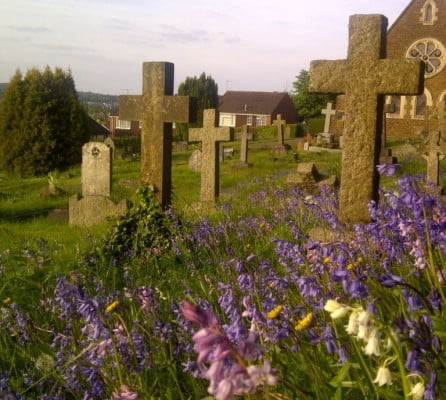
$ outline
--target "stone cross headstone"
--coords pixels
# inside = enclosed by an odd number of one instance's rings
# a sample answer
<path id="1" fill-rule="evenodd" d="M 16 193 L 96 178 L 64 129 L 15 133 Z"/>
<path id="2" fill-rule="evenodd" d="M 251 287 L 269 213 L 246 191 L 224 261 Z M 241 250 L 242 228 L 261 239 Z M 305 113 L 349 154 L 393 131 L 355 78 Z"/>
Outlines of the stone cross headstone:
<path id="1" fill-rule="evenodd" d="M 383 114 L 384 112 L 382 126 L 381 143 L 379 160 L 379 164 L 393 164 L 397 163 L 397 159 L 392 154 L 392 150 L 389 148 L 387 148 L 387 113 L 395 113 L 395 104 L 385 104 Z"/>
<path id="2" fill-rule="evenodd" d="M 273 124 L 277 126 L 277 134 L 278 144 L 280 145 L 284 145 L 284 137 L 283 128 L 286 124 L 286 120 L 282 120 L 282 118 L 281 114 L 278 114 L 277 116 L 277 120 L 275 120 L 274 119 Z"/>
<path id="3" fill-rule="evenodd" d="M 142 121 L 141 153 L 141 182 L 154 185 L 157 200 L 164 206 L 170 204 L 171 198 L 172 143 L 172 122 L 191 123 L 191 99 L 187 96 L 173 96 L 174 64 L 166 62 L 143 62 L 143 95 L 131 96 L 127 95 L 119 97 L 119 118 L 126 120 L 137 120 Z"/>
<path id="4" fill-rule="evenodd" d="M 112 149 L 104 143 L 98 142 L 89 142 L 84 145 L 82 149 L 82 163 L 81 170 L 82 192 L 82 197 L 93 196 L 99 196 L 110 197 L 111 192 L 112 156 Z"/>
<path id="5" fill-rule="evenodd" d="M 379 159 L 379 140 L 377 127 L 381 125 L 383 112 L 383 94 L 398 94 L 413 95 L 421 93 L 423 88 L 424 64 L 415 59 L 383 59 L 386 46 L 387 19 L 381 15 L 354 15 L 350 17 L 348 56 L 346 60 L 329 61 L 325 60 L 312 61 L 310 68 L 310 92 L 345 94 L 345 115 L 340 194 L 339 217 L 341 221 L 351 223 L 369 220 L 368 202 L 378 199 L 379 177 L 375 167 Z"/>
<path id="6" fill-rule="evenodd" d="M 326 109 L 322 109 L 321 113 L 324 115 L 325 115 L 324 132 L 325 133 L 329 133 L 330 131 L 330 125 L 331 117 L 336 115 L 336 110 L 334 109 L 332 109 L 332 103 L 328 102 L 330 103 L 327 103 L 327 107 Z"/>
<path id="7" fill-rule="evenodd" d="M 439 161 L 445 157 L 446 153 L 446 106 L 444 101 L 438 104 L 436 112 L 434 114 L 438 121 L 438 128 L 439 130 L 429 133 L 427 138 L 424 143 L 423 148 L 423 156 L 427 162 L 426 180 L 434 185 L 439 186 L 440 182 L 440 176 Z"/>
<path id="8" fill-rule="evenodd" d="M 110 198 L 111 191 L 112 157 L 112 149 L 103 142 L 89 142 L 84 145 L 82 149 L 82 164 L 81 169 L 82 197 L 78 194 L 73 195 L 69 201 L 69 222 L 70 226 L 91 226 L 101 222 L 108 217 L 119 215 L 123 213 L 130 207 L 130 203 L 126 200 L 122 200 L 119 204 L 115 204 Z"/>
<path id="9" fill-rule="evenodd" d="M 252 137 L 252 132 L 249 131 L 249 126 L 245 125 L 244 125 L 241 132 L 240 156 L 240 162 L 243 163 L 248 163 L 248 141 L 253 138 Z"/>
<path id="10" fill-rule="evenodd" d="M 202 142 L 201 177 L 201 182 L 200 201 L 204 203 L 214 203 L 219 194 L 219 142 L 231 140 L 233 128 L 227 127 L 218 127 L 218 114 L 215 109 L 205 109 L 203 115 L 203 128 L 193 128 L 189 129 L 189 142 Z"/>
<path id="11" fill-rule="evenodd" d="M 443 159 L 446 153 L 446 141 L 441 131 L 435 131 L 430 133 L 429 132 L 428 140 L 426 144 L 426 149 L 423 155 L 427 162 L 426 181 L 431 183 L 435 185 L 435 186 L 439 186 L 439 161 Z"/>

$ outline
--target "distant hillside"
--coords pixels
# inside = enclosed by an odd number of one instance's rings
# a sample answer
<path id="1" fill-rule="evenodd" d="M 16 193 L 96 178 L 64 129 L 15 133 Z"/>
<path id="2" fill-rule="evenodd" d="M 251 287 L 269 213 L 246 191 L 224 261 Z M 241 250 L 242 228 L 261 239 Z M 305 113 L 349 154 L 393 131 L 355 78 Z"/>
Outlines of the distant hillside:
<path id="1" fill-rule="evenodd" d="M 79 100 L 84 103 L 96 103 L 100 104 L 104 103 L 108 104 L 112 106 L 118 104 L 118 95 L 108 95 L 90 92 L 86 92 L 78 91 Z M 9 83 L 0 83 L 0 99 L 3 95 L 4 91 Z"/>
<path id="2" fill-rule="evenodd" d="M 82 102 L 87 103 L 100 103 L 100 104 L 104 103 L 112 105 L 117 104 L 118 104 L 118 96 L 116 95 L 109 95 L 101 94 L 90 92 L 86 92 L 78 91 L 79 100 Z"/>

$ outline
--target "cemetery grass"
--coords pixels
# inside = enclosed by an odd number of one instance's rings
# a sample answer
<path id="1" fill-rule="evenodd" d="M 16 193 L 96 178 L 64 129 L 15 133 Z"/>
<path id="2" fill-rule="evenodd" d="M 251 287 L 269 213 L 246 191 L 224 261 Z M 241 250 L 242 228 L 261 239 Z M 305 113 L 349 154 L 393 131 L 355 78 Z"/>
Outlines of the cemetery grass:
<path id="1" fill-rule="evenodd" d="M 268 361 L 275 370 L 264 372 L 279 377 L 277 386 L 258 385 L 256 394 L 244 398 L 299 399 L 402 399 L 421 382 L 428 391 L 434 375 L 437 395 L 446 391 L 445 361 L 438 348 L 444 349 L 444 288 L 437 275 L 446 267 L 444 259 L 445 240 L 440 227 L 445 225 L 444 205 L 417 190 L 418 181 L 403 180 L 400 186 L 389 176 L 383 182 L 388 189 L 379 208 L 374 210 L 376 223 L 359 228 L 354 239 L 342 240 L 344 228 L 333 217 L 337 199 L 330 193 L 308 196 L 283 184 L 287 171 L 297 166 L 292 156 L 272 161 L 267 149 L 250 152 L 250 160 L 256 167 L 242 171 L 232 170 L 233 159 L 222 163 L 222 205 L 208 215 L 195 213 L 187 207 L 199 198 L 199 174 L 187 170 L 188 152 L 174 154 L 174 205 L 182 223 L 173 219 L 174 246 L 169 250 L 148 247 L 136 257 L 134 250 L 111 258 L 103 251 L 107 223 L 92 230 L 69 229 L 65 223 L 44 217 L 16 219 L 6 218 L 1 222 L 0 293 L 0 391 L 14 399 L 136 399 L 204 399 L 210 382 L 193 376 L 198 371 L 192 336 L 201 327 L 183 318 L 180 305 L 184 299 L 218 315 L 222 330 L 253 366 Z M 138 162 L 117 161 L 115 172 L 115 200 L 124 195 L 138 204 L 135 188 L 120 187 L 120 181 L 138 179 Z M 367 313 L 367 328 L 378 340 L 376 349 L 344 328 L 354 313 Z M 321 173 L 339 173 L 339 158 L 333 155 L 298 153 L 298 161 L 315 160 Z M 307 235 L 314 226 L 331 228 L 340 233 L 333 243 L 310 242 Z M 35 204 L 24 199 L 20 209 L 25 213 L 42 210 L 45 202 L 37 195 L 45 180 L 29 182 Z M 56 182 L 68 192 L 79 186 L 79 170 L 58 173 Z M 250 354 L 241 350 L 251 348 L 249 330 L 253 328 L 264 350 Z M 380 367 L 389 369 L 393 385 L 373 383 Z M 0 183 L 0 192 L 8 193 L 6 177 Z M 57 199 L 57 207 L 65 205 L 69 195 Z M 399 340 L 398 346 L 386 346 L 388 339 Z M 235 359 L 227 357 L 228 368 Z M 396 178 L 403 178 L 404 166 Z"/>

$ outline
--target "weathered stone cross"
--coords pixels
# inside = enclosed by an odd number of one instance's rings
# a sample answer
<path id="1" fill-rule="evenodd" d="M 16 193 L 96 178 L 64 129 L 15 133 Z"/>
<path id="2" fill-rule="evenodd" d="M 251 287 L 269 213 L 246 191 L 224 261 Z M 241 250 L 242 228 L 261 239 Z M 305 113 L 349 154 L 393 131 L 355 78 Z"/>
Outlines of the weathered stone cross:
<path id="1" fill-rule="evenodd" d="M 312 61 L 310 69 L 310 91 L 324 93 L 345 93 L 345 116 L 340 193 L 339 217 L 342 222 L 354 222 L 369 221 L 368 202 L 378 199 L 379 177 L 375 167 L 378 162 L 380 147 L 380 138 L 383 110 L 383 94 L 400 94 L 413 95 L 421 93 L 423 88 L 424 66 L 419 60 L 407 59 L 383 59 L 386 45 L 387 18 L 381 15 L 354 15 L 350 17 L 348 58 L 344 60 L 327 61 L 327 60 Z"/>
<path id="2" fill-rule="evenodd" d="M 119 118 L 126 120 L 137 120 L 142 121 L 141 153 L 141 182 L 154 185 L 157 200 L 164 206 L 170 204 L 171 198 L 172 143 L 172 122 L 190 122 L 190 98 L 186 96 L 173 96 L 174 64 L 165 62 L 143 62 L 143 94 L 134 96 L 119 96 Z"/>
<path id="3" fill-rule="evenodd" d="M 330 131 L 330 125 L 331 117 L 335 115 L 336 115 L 336 110 L 332 109 L 332 103 L 327 103 L 327 107 L 326 109 L 322 109 L 321 114 L 325 115 L 324 133 L 329 133 Z"/>
<path id="4" fill-rule="evenodd" d="M 277 126 L 278 140 L 279 145 L 284 145 L 284 139 L 283 128 L 285 124 L 286 126 L 286 120 L 282 120 L 282 118 L 281 114 L 278 114 L 277 116 L 277 120 L 275 120 L 274 119 L 273 124 Z"/>
<path id="5" fill-rule="evenodd" d="M 439 131 L 429 133 L 426 145 L 426 149 L 423 156 L 427 161 L 427 165 L 426 180 L 437 186 L 439 185 L 439 161 L 445 157 L 446 153 L 446 116 L 445 103 L 441 102 L 438 106 L 438 113 Z"/>
<path id="6" fill-rule="evenodd" d="M 189 129 L 189 142 L 193 142 L 202 141 L 201 182 L 200 201 L 204 203 L 214 203 L 219 194 L 219 161 L 218 157 L 219 151 L 219 142 L 231 140 L 233 129 L 229 127 L 217 127 L 218 123 L 218 115 L 215 109 L 205 109 L 203 115 L 203 128 L 193 128 Z"/>

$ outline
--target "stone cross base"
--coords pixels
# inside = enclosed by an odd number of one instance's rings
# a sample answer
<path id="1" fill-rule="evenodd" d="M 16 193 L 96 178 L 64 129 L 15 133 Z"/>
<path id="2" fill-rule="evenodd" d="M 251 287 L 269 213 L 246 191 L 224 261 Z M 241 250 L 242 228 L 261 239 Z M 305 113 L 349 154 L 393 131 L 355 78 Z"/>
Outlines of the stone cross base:
<path id="1" fill-rule="evenodd" d="M 318 185 L 327 185 L 331 187 L 331 188 L 335 188 L 339 186 L 338 178 L 334 175 L 330 176 L 324 176 L 319 173 L 314 163 L 300 163 L 296 171 L 288 175 L 286 182 L 288 184 L 298 187 L 298 188 L 311 193 L 319 191 Z"/>
<path id="2" fill-rule="evenodd" d="M 382 164 L 395 164 L 398 162 L 396 157 L 392 156 L 392 150 L 388 148 L 383 148 L 381 151 L 379 159 L 379 163 Z"/>
<path id="3" fill-rule="evenodd" d="M 236 162 L 231 165 L 231 168 L 236 169 L 241 169 L 248 168 L 252 167 L 253 164 L 245 162 L 239 161 L 240 162 Z"/>
<path id="4" fill-rule="evenodd" d="M 87 196 L 82 198 L 78 193 L 69 199 L 69 225 L 72 226 L 89 227 L 101 223 L 108 217 L 116 217 L 123 214 L 131 207 L 131 203 L 125 199 L 117 204 L 115 203 L 109 198 L 101 196 Z"/>
<path id="5" fill-rule="evenodd" d="M 287 154 L 288 146 L 284 145 L 280 145 L 273 147 L 271 150 L 271 154 L 274 156 L 283 156 Z"/>

